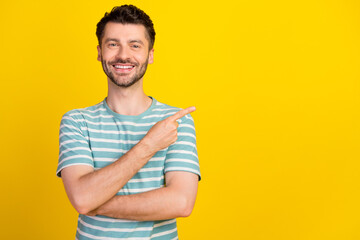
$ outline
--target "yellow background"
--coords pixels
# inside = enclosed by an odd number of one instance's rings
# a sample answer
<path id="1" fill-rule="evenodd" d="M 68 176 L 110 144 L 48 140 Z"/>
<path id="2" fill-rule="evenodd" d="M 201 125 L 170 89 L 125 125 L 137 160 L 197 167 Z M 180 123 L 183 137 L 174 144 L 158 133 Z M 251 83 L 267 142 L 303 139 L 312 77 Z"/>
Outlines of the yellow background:
<path id="1" fill-rule="evenodd" d="M 198 146 L 202 175 L 196 206 L 191 216 L 178 221 L 180 239 L 198 239 L 295 240 L 299 239 L 330 240 L 360 239 L 360 165 L 359 161 L 360 125 L 359 43 L 360 37 L 360 2 L 355 0 L 255 1 L 242 0 L 238 1 L 158 1 L 15 1 L 1 3 L 0 109 L 1 157 L 0 177 L 1 183 L 1 234 L 1 239 L 74 239 L 77 217 L 67 198 L 60 179 L 55 176 L 58 152 L 58 134 L 61 115 L 69 110 L 93 105 L 103 100 L 107 93 L 106 78 L 97 57 L 95 27 L 100 18 L 115 5 L 132 2 L 149 14 L 153 20 L 157 34 L 155 44 L 155 63 L 149 67 L 145 79 L 145 92 L 160 101 L 179 107 L 196 106 L 197 110 L 193 115 L 197 129 Z"/>

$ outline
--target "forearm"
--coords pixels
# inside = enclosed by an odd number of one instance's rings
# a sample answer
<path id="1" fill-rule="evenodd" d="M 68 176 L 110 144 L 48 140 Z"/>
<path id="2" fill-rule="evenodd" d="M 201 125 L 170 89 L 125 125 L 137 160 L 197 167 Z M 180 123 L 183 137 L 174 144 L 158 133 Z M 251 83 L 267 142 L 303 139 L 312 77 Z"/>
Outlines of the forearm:
<path id="1" fill-rule="evenodd" d="M 112 164 L 98 170 L 89 172 L 89 173 L 83 175 L 77 179 L 70 179 L 76 182 L 75 186 L 65 190 L 67 190 L 70 200 L 78 212 L 84 214 L 98 207 L 106 202 L 114 196 L 148 161 L 148 160 L 155 154 L 140 142 L 138 144 Z M 67 174 L 64 170 L 68 169 L 64 169 L 62 174 Z"/>
<path id="2" fill-rule="evenodd" d="M 186 200 L 177 195 L 175 191 L 165 187 L 144 193 L 130 195 L 116 196 L 95 210 L 93 214 L 99 215 L 103 215 L 114 218 L 144 221 L 150 221 L 170 219 L 180 217 L 186 217 Z"/>
<path id="3" fill-rule="evenodd" d="M 154 190 L 142 193 L 130 195 L 120 195 L 114 197 L 97 209 L 89 213 L 91 215 L 103 215 L 114 218 L 126 219 L 144 221 L 162 220 L 189 216 L 194 206 L 197 192 L 198 180 L 198 176 L 191 173 L 181 173 L 171 172 L 167 178 L 169 183 L 168 186 Z"/>

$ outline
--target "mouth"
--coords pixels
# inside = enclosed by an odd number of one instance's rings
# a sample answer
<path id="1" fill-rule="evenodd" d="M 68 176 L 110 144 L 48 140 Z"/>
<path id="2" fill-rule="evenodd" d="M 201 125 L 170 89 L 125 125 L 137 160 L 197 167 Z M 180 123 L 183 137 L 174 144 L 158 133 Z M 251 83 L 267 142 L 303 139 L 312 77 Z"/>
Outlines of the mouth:
<path id="1" fill-rule="evenodd" d="M 126 73 L 131 72 L 132 69 L 134 69 L 135 65 L 129 64 L 120 64 L 116 63 L 118 64 L 113 64 L 112 66 L 115 70 L 116 72 L 121 73 Z"/>

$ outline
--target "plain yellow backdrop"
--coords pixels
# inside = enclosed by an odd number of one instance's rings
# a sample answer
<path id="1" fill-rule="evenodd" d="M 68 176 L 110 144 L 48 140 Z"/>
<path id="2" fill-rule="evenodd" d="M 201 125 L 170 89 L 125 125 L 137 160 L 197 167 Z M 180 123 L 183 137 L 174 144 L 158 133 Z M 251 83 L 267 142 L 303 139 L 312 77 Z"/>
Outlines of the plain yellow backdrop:
<path id="1" fill-rule="evenodd" d="M 149 14 L 153 20 L 157 34 L 155 44 L 155 58 L 145 77 L 145 92 L 158 100 L 178 107 L 197 106 L 197 111 L 193 114 L 197 131 L 198 148 L 202 177 L 195 209 L 190 217 L 178 221 L 179 235 L 181 240 L 214 239 L 277 240 L 360 240 L 360 165 L 359 161 L 360 125 L 360 69 L 360 2 L 355 0 L 251 1 L 246 0 L 232 1 L 92 1 L 15 1 L 1 3 L 0 73 L 1 193 L 0 239 L 54 240 L 74 239 L 77 217 L 66 196 L 61 180 L 55 176 L 58 153 L 58 134 L 61 115 L 68 110 L 90 106 L 102 101 L 107 93 L 106 78 L 97 59 L 95 26 L 104 13 L 114 6 L 129 3 L 135 4 Z"/>

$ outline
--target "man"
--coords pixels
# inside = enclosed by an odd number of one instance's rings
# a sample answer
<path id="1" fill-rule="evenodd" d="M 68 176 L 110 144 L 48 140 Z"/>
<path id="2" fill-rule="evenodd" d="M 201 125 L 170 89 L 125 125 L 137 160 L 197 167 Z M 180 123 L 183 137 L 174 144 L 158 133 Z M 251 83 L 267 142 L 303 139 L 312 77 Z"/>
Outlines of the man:
<path id="1" fill-rule="evenodd" d="M 189 216 L 194 206 L 200 176 L 193 120 L 189 113 L 196 109 L 192 107 L 181 110 L 159 102 L 154 98 L 146 96 L 143 90 L 143 78 L 148 64 L 153 63 L 155 33 L 152 21 L 143 11 L 131 5 L 123 5 L 106 14 L 97 25 L 98 48 L 98 58 L 108 79 L 108 96 L 100 103 L 91 107 L 69 111 L 63 116 L 60 127 L 60 149 L 57 175 L 62 178 L 66 192 L 70 201 L 79 214 L 76 238 L 80 240 L 85 239 L 178 239 L 175 218 Z"/>

